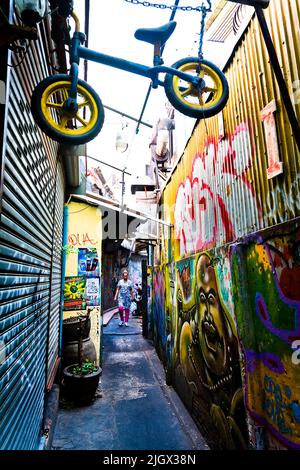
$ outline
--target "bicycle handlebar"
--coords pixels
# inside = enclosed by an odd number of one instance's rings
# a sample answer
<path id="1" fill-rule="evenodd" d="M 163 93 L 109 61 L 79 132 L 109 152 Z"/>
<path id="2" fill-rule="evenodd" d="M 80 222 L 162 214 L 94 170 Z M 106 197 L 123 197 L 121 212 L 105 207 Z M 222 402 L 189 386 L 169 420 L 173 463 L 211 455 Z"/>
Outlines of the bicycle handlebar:
<path id="1" fill-rule="evenodd" d="M 75 30 L 76 32 L 80 32 L 80 21 L 78 17 L 74 11 L 73 9 L 72 12 L 71 11 L 70 16 L 74 19 L 75 23 Z"/>

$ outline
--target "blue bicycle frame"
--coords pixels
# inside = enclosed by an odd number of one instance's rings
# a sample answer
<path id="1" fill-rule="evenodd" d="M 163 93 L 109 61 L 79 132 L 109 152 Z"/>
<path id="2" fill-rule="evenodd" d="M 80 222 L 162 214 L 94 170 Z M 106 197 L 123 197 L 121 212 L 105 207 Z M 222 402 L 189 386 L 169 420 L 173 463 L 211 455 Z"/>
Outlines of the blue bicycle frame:
<path id="1" fill-rule="evenodd" d="M 154 66 L 151 67 L 112 56 L 97 52 L 82 46 L 85 38 L 84 34 L 80 32 L 80 24 L 78 19 L 74 12 L 70 15 L 74 18 L 76 25 L 76 29 L 73 35 L 71 43 L 70 60 L 71 67 L 70 71 L 71 83 L 71 87 L 69 93 L 68 107 L 73 108 L 76 103 L 77 95 L 78 73 L 80 58 L 123 70 L 135 74 L 151 79 L 153 88 L 157 88 L 159 85 L 164 87 L 164 83 L 158 79 L 159 73 L 166 73 L 177 76 L 197 87 L 201 84 L 201 79 L 173 68 L 162 65 L 162 60 L 160 56 L 160 50 L 158 51 L 155 47 L 154 60 Z"/>

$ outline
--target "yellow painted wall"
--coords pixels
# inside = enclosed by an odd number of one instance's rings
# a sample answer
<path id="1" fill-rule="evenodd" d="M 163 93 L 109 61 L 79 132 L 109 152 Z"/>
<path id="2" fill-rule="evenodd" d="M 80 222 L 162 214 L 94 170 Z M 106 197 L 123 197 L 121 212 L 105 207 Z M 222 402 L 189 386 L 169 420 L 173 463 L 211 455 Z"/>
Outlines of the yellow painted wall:
<path id="1" fill-rule="evenodd" d="M 72 201 L 68 205 L 68 245 L 77 248 L 97 248 L 100 272 L 100 290 L 101 288 L 101 261 L 102 239 L 102 230 L 101 211 L 96 207 L 84 203 L 80 203 Z M 97 307 L 89 307 L 91 310 L 91 331 L 90 336 L 96 348 L 98 366 L 100 358 L 100 346 L 102 319 L 101 312 L 101 306 Z M 65 276 L 78 276 L 78 253 L 75 252 L 66 254 L 66 269 Z M 86 310 L 82 311 L 77 310 L 75 311 L 64 311 L 63 316 L 64 319 L 81 313 L 86 313 Z"/>

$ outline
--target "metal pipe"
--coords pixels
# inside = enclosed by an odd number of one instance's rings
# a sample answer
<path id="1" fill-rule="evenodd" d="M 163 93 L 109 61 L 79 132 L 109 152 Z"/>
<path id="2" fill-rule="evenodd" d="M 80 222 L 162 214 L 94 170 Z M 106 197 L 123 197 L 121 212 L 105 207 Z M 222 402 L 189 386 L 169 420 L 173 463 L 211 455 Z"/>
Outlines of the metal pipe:
<path id="1" fill-rule="evenodd" d="M 137 63 L 129 61 L 124 59 L 118 58 L 105 54 L 89 49 L 85 48 L 81 46 L 77 48 L 79 57 L 89 60 L 116 68 L 139 75 L 149 78 L 151 78 L 151 73 L 152 67 L 147 66 Z"/>
<path id="2" fill-rule="evenodd" d="M 85 0 L 85 47 L 88 48 L 89 38 L 89 20 L 90 4 L 90 0 Z M 88 61 L 86 60 L 84 60 L 84 80 L 87 81 L 88 73 Z"/>
<path id="3" fill-rule="evenodd" d="M 138 134 L 141 121 L 142 118 L 148 101 L 151 92 L 152 86 L 150 83 L 144 102 L 141 112 L 140 117 L 138 121 L 138 124 L 136 128 L 136 134 Z"/>
<path id="4" fill-rule="evenodd" d="M 153 126 L 152 125 L 147 123 L 143 121 L 139 121 L 139 120 L 127 114 L 117 110 L 113 108 L 106 105 L 102 105 L 105 106 L 103 107 L 109 110 L 127 118 L 136 122 L 140 122 L 140 124 L 141 124 L 148 127 L 153 128 Z"/>
<path id="5" fill-rule="evenodd" d="M 127 172 L 126 171 L 112 165 L 100 160 L 90 156 L 87 156 L 87 158 L 89 158 L 100 163 L 108 166 L 114 169 L 124 173 L 130 176 L 132 175 L 131 173 Z"/>
<path id="6" fill-rule="evenodd" d="M 260 5 L 256 4 L 255 7 L 256 12 L 264 40 L 268 51 L 271 64 L 279 87 L 282 98 L 288 117 L 299 152 L 300 150 L 300 129 L 290 96 L 280 65 L 278 59 L 277 55 L 269 30 L 264 14 Z"/>
<path id="7" fill-rule="evenodd" d="M 63 311 L 64 293 L 64 289 L 66 270 L 66 254 L 64 250 L 63 249 L 62 258 L 62 265 L 61 288 L 61 294 L 60 311 L 60 315 L 59 338 L 59 352 L 58 354 L 60 358 L 62 355 L 62 343 L 63 321 Z M 67 204 L 64 206 L 63 217 L 63 247 L 67 245 L 68 241 L 68 206 Z M 68 203 L 69 203 L 71 196 L 69 197 Z"/>

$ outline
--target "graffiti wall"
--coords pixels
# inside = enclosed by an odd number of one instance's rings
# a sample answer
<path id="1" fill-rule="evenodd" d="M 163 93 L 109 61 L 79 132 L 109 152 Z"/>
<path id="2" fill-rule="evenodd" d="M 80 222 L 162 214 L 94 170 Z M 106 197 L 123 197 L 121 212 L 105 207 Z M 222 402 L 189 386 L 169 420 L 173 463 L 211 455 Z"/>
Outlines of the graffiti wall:
<path id="1" fill-rule="evenodd" d="M 273 73 L 255 14 L 244 32 L 224 70 L 229 84 L 229 100 L 222 112 L 208 120 L 199 120 L 165 186 L 161 198 L 163 219 L 171 225 L 169 235 L 162 229 L 162 241 L 154 259 L 160 258 L 156 279 L 157 289 L 154 300 L 159 344 L 165 347 L 165 360 L 176 388 L 211 445 L 218 448 L 299 449 L 300 396 L 300 234 L 296 224 L 300 224 L 299 152 Z M 299 28 L 299 8 L 288 0 L 277 0 L 264 11 L 298 117 L 299 113 L 298 85 L 300 66 L 296 47 Z M 286 28 L 282 27 L 283 16 Z"/>
<path id="2" fill-rule="evenodd" d="M 252 164 L 252 151 L 249 126 L 245 123 L 241 123 L 227 138 L 219 142 L 214 139 L 208 139 L 202 152 L 196 154 L 192 162 L 191 170 L 177 189 L 174 214 L 175 236 L 179 243 L 179 255 L 183 256 L 234 240 L 239 234 L 247 233 L 252 226 L 258 224 L 260 210 L 253 187 L 248 178 L 247 173 Z M 237 204 L 236 194 L 243 194 L 247 202 L 247 208 Z"/>
<path id="3" fill-rule="evenodd" d="M 147 335 L 148 339 L 153 339 L 153 299 L 154 295 L 153 290 L 153 274 L 152 267 L 148 266 L 147 269 Z"/>
<path id="4" fill-rule="evenodd" d="M 254 135 L 250 122 L 245 120 L 223 138 L 200 137 L 201 123 L 196 129 L 163 194 L 163 217 L 174 225 L 172 237 L 163 236 L 162 246 L 161 267 L 156 280 L 158 296 L 154 301 L 159 348 L 165 348 L 163 357 L 176 388 L 190 410 L 195 420 L 213 447 L 230 449 L 237 448 L 300 448 L 299 424 L 300 420 L 299 387 L 300 337 L 299 299 L 300 285 L 300 235 L 292 231 L 288 222 L 275 230 L 265 244 L 262 237 L 267 237 L 269 217 L 277 217 L 292 206 L 298 208 L 299 198 L 294 199 L 297 177 L 292 181 L 289 191 L 282 180 L 273 184 L 267 196 L 255 190 L 255 171 Z M 277 204 L 271 215 L 270 204 Z M 284 236 L 273 236 L 276 231 Z M 267 179 L 267 173 L 259 177 Z"/>
<path id="5" fill-rule="evenodd" d="M 176 259 L 231 242 L 244 236 L 300 216 L 300 156 L 278 88 L 273 85 L 276 81 L 268 59 L 268 55 L 256 16 L 254 16 L 242 37 L 224 71 L 229 85 L 229 100 L 222 112 L 207 120 L 200 120 L 193 132 L 184 151 L 179 160 L 163 193 L 164 215 L 174 226 L 174 253 Z M 300 60 L 297 48 L 299 30 L 300 12 L 295 3 L 288 0 L 279 0 L 271 3 L 265 11 L 267 21 L 271 27 L 275 48 L 281 63 L 283 73 L 289 84 L 289 91 L 299 121 L 300 115 L 299 98 Z M 287 27 L 281 27 L 282 17 Z M 290 44 L 290 50 L 286 51 L 286 44 Z"/>
<path id="6" fill-rule="evenodd" d="M 277 440 L 286 447 L 300 450 L 300 283 L 300 229 L 290 235 L 274 236 L 266 241 L 253 242 L 246 245 L 239 245 L 234 248 L 232 255 L 232 266 L 235 308 L 245 361 L 245 398 L 247 407 L 252 418 L 264 427 L 267 433 L 266 439 Z"/>
<path id="7" fill-rule="evenodd" d="M 247 448 L 266 449 L 300 449 L 300 229 L 290 228 L 291 235 L 284 234 L 276 236 L 265 233 L 266 240 L 254 235 L 243 243 L 229 245 L 180 260 L 154 271 L 154 338 L 160 355 L 171 375 L 173 384 L 213 449 L 243 449 Z"/>
<path id="8" fill-rule="evenodd" d="M 153 308 L 153 338 L 159 355 L 161 359 L 165 364 L 166 360 L 166 342 L 167 338 L 166 329 L 166 318 L 168 315 L 167 307 L 165 303 L 165 282 L 164 273 L 162 270 L 156 269 L 153 274 L 153 289 L 154 293 Z"/>
<path id="9" fill-rule="evenodd" d="M 157 302 L 158 312 L 164 304 L 161 299 L 164 294 L 165 304 L 165 322 L 160 317 L 160 325 L 166 335 L 165 340 L 167 363 L 172 372 L 172 382 L 211 446 L 216 449 L 245 449 L 248 442 L 245 411 L 243 403 L 242 381 L 239 360 L 238 340 L 233 315 L 231 292 L 232 292 L 229 254 L 218 252 L 217 254 L 207 253 L 184 259 L 168 266 L 166 276 L 168 280 L 168 288 L 163 289 L 162 271 L 156 278 L 157 287 L 161 286 Z"/>

